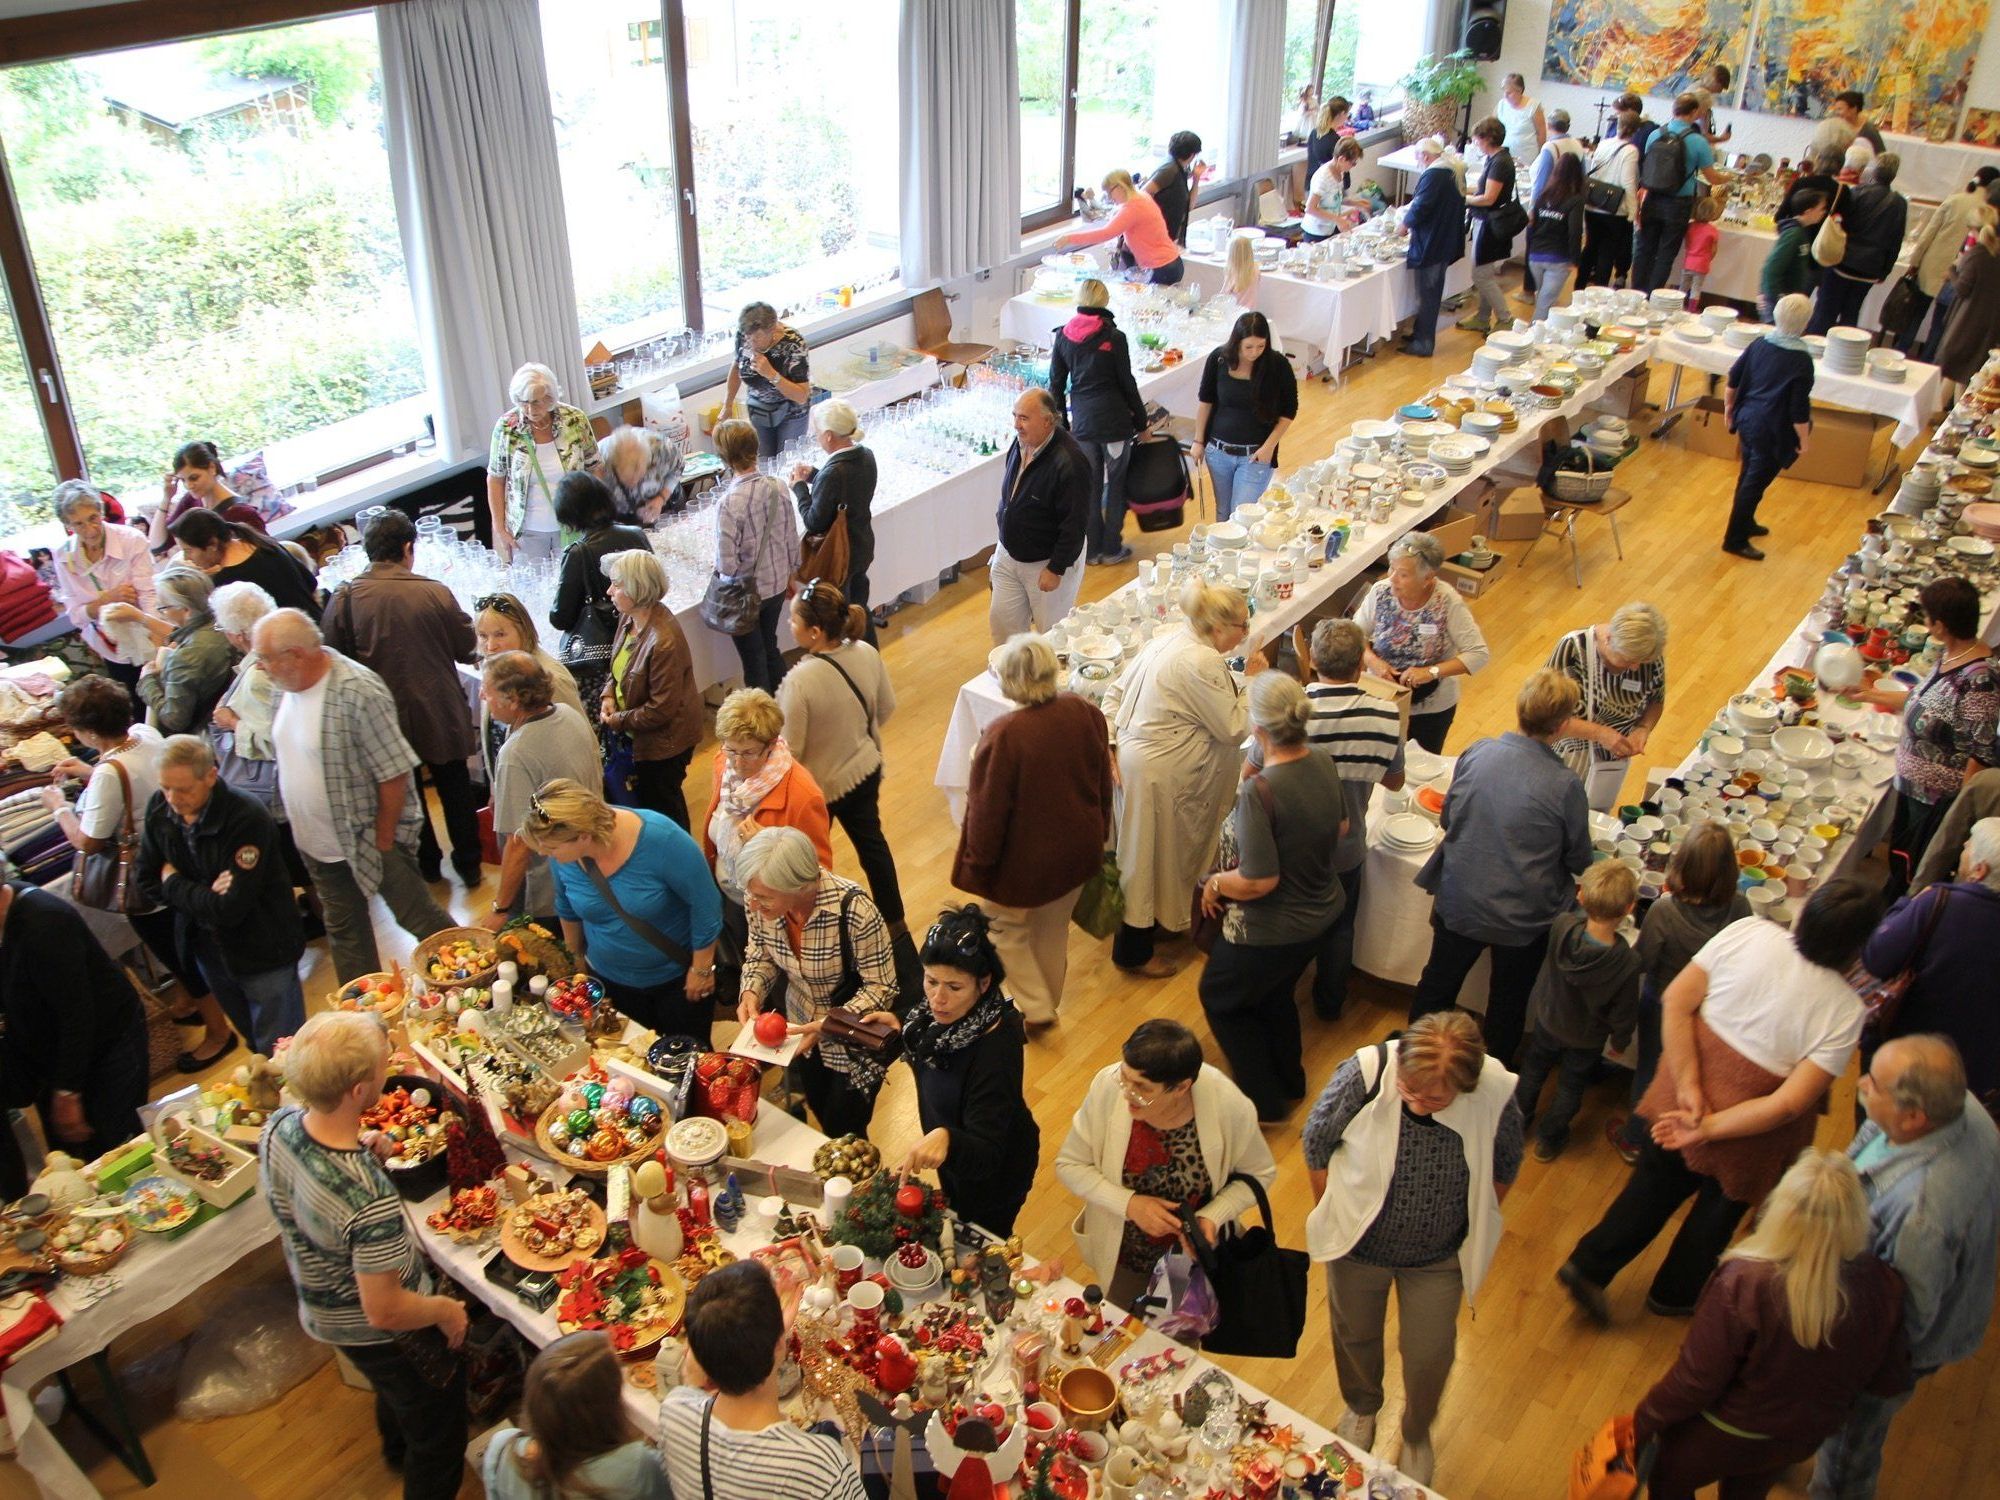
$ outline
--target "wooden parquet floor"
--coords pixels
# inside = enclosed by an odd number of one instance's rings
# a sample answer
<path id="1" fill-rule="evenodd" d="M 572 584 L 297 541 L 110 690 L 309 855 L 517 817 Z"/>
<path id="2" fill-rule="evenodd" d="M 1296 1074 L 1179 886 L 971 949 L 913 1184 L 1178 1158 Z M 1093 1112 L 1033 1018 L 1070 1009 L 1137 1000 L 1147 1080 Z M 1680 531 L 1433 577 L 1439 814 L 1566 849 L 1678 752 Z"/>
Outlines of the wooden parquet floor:
<path id="1" fill-rule="evenodd" d="M 1655 601 L 1672 621 L 1669 706 L 1654 740 L 1661 762 L 1675 762 L 1718 707 L 1793 627 L 1876 507 L 1865 491 L 1778 480 L 1766 505 L 1768 562 L 1745 564 L 1718 551 L 1735 465 L 1690 453 L 1673 437 L 1646 445 L 1620 472 L 1636 499 L 1621 513 L 1625 558 L 1617 561 L 1603 529 L 1585 530 L 1583 587 L 1573 586 L 1564 548 L 1551 537 L 1521 569 L 1512 543 L 1506 576 L 1474 606 L 1495 656 L 1468 686 L 1449 748 L 1511 726 L 1513 692 L 1562 631 L 1599 619 L 1631 597 Z M 1507 1232 L 1476 1311 L 1462 1318 L 1458 1365 L 1436 1431 L 1438 1489 L 1456 1499 L 1541 1500 L 1561 1492 L 1567 1457 L 1605 1415 L 1630 1408 L 1674 1356 L 1682 1325 L 1650 1317 L 1641 1306 L 1657 1247 L 1613 1287 L 1614 1326 L 1599 1333 L 1576 1319 L 1551 1273 L 1616 1192 L 1626 1170 L 1599 1134 L 1624 1101 L 1609 1083 L 1589 1096 L 1567 1154 L 1551 1165 L 1528 1161 L 1505 1209 Z M 196 1425 L 174 1419 L 167 1347 L 227 1304 L 205 1298 L 121 1339 L 114 1354 L 131 1369 L 162 1496 L 327 1497 L 385 1500 L 401 1490 L 376 1457 L 369 1398 L 340 1385 L 330 1366 L 264 1412 Z M 954 897 L 947 883 L 956 834 L 931 775 L 958 684 L 982 668 L 988 648 L 984 571 L 971 569 L 926 604 L 895 614 L 882 639 L 902 709 L 886 729 L 885 822 L 916 926 Z M 1072 974 L 1060 1025 L 1033 1045 L 1027 1082 L 1049 1167 L 1087 1082 L 1141 1018 L 1169 1014 L 1203 1031 L 1193 967 L 1163 982 L 1132 982 L 1110 966 L 1105 949 L 1072 929 Z M 2000 1364 L 1990 1343 L 1982 1355 L 1928 1381 L 1893 1431 L 1883 1495 L 2000 1494 Z M 1383 415 L 1469 360 L 1474 337 L 1447 331 L 1434 362 L 1388 354 L 1360 365 L 1340 390 L 1312 383 L 1285 451 L 1291 465 L 1325 453 L 1353 419 Z M 1329 1427 L 1342 1411 L 1329 1352 L 1323 1283 L 1315 1278 L 1308 1338 L 1294 1362 L 1237 1361 L 1242 1374 Z M 1406 993 L 1360 979 L 1346 1017 L 1329 1027 L 1306 1013 L 1307 1071 L 1316 1089 L 1345 1056 L 1403 1022 Z M 1282 1237 L 1297 1245 L 1310 1204 L 1297 1136 L 1303 1113 L 1271 1133 L 1280 1168 L 1275 1203 Z M 1073 1201 L 1046 1169 L 1022 1220 L 1030 1251 L 1043 1257 L 1069 1255 Z M 877 1114 L 875 1136 L 892 1158 L 918 1134 L 907 1073 L 894 1071 Z M 58 1428 L 106 1495 L 137 1495 L 140 1487 L 69 1417 Z M 1841 1083 L 1819 1140 L 1842 1147 L 1850 1136 L 1852 1078 Z M 1399 1376 L 1393 1341 L 1381 1449 L 1394 1458 Z M 1121 568 L 1091 570 L 1085 596 L 1107 593 L 1131 575 Z M 0 1463 L 0 1497 L 33 1495 L 25 1474 Z M 699 817 L 709 796 L 703 752 L 688 788 Z M 330 968 L 321 952 L 307 994 L 330 989 Z M 1175 539 L 1164 533 L 1138 540 L 1142 559 Z M 851 849 L 836 835 L 839 867 L 858 875 Z M 283 1276 L 275 1251 L 251 1264 L 265 1274 Z M 1778 1492 L 1803 1495 L 1802 1474 Z M 474 905 L 454 887 L 455 910 Z"/>

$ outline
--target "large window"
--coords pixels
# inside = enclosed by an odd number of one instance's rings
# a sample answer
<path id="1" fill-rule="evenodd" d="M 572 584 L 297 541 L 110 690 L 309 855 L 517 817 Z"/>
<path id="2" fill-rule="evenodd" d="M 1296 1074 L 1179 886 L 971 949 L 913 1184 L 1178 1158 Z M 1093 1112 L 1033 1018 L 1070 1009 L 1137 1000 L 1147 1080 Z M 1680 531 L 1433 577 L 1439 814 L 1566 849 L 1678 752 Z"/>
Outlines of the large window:
<path id="1" fill-rule="evenodd" d="M 206 437 L 231 456 L 262 449 L 278 486 L 393 448 L 421 434 L 429 406 L 390 189 L 380 105 L 379 63 L 372 18 L 364 15 L 0 71 L 0 125 L 41 294 L 91 479 L 134 498 L 156 497 L 177 445 Z"/>
<path id="2" fill-rule="evenodd" d="M 0 285 L 0 368 L 0 536 L 10 538 L 51 517 L 46 501 L 57 480 L 45 432 L 37 411 L 42 392 L 26 369 L 4 285 Z"/>
<path id="3" fill-rule="evenodd" d="M 1320 94 L 1314 64 L 1316 51 L 1319 0 L 1286 0 L 1286 22 L 1284 59 L 1285 105 L 1280 117 L 1280 134 L 1302 137 L 1309 132 Z"/>
<path id="4" fill-rule="evenodd" d="M 1403 103 L 1398 82 L 1425 53 L 1426 9 L 1407 0 L 1338 0 L 1333 15 L 1322 96 L 1342 95 L 1357 103 L 1365 96 L 1371 98 L 1378 117 Z"/>
<path id="5" fill-rule="evenodd" d="M 615 351 L 686 327 L 680 243 L 681 209 L 675 175 L 669 85 L 658 6 L 637 0 L 541 0 L 542 27 L 580 328 L 585 345 L 600 341 Z"/>
<path id="6" fill-rule="evenodd" d="M 1065 165 L 1069 158 L 1065 103 L 1067 83 L 1069 0 L 1016 0 L 1017 79 L 1020 97 L 1021 208 L 1024 217 L 1064 210 L 1068 194 Z"/>

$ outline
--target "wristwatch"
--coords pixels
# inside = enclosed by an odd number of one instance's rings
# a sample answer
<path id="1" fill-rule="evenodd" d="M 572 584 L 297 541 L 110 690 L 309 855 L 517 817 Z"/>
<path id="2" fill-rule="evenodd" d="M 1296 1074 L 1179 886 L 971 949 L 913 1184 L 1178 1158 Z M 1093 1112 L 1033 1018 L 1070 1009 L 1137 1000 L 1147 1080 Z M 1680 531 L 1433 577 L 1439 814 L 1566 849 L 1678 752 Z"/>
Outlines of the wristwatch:
<path id="1" fill-rule="evenodd" d="M 1441 669 L 1436 666 L 1432 666 L 1430 670 L 1432 671 L 1432 679 L 1434 684 L 1441 681 Z"/>

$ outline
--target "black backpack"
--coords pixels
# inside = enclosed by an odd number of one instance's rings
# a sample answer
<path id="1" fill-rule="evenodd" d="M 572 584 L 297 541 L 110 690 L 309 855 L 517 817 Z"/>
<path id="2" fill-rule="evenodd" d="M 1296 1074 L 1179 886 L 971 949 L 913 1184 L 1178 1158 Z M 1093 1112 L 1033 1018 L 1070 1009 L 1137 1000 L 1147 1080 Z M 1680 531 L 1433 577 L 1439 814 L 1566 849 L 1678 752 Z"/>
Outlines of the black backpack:
<path id="1" fill-rule="evenodd" d="M 1663 127 L 1654 133 L 1642 157 L 1640 172 L 1640 185 L 1650 192 L 1672 195 L 1679 193 L 1689 178 L 1686 132 L 1678 132 L 1670 127 Z"/>

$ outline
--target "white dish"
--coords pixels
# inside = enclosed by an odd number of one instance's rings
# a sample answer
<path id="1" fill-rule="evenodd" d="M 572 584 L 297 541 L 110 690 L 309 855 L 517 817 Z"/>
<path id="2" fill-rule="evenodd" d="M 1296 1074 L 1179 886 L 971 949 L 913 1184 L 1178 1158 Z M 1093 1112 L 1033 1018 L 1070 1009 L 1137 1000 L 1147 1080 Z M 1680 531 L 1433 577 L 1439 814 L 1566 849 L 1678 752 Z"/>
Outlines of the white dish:
<path id="1" fill-rule="evenodd" d="M 1220 522 L 1210 526 L 1207 540 L 1211 547 L 1231 550 L 1244 548 L 1247 544 L 1249 535 L 1247 528 L 1234 522 Z"/>
<path id="2" fill-rule="evenodd" d="M 1821 730 L 1807 726 L 1793 726 L 1776 730 L 1772 736 L 1772 748 L 1787 765 L 1807 769 L 1818 769 L 1832 761 L 1835 748 L 1830 738 Z"/>
<path id="3" fill-rule="evenodd" d="M 1992 558 L 1996 550 L 1994 542 L 1983 537 L 1967 535 L 1955 535 L 1948 538 L 1946 544 L 1951 550 L 1965 557 Z"/>
<path id="4" fill-rule="evenodd" d="M 1437 825 L 1420 814 L 1409 812 L 1393 814 L 1382 824 L 1382 840 L 1393 847 L 1413 851 L 1429 849 L 1441 835 Z"/>

